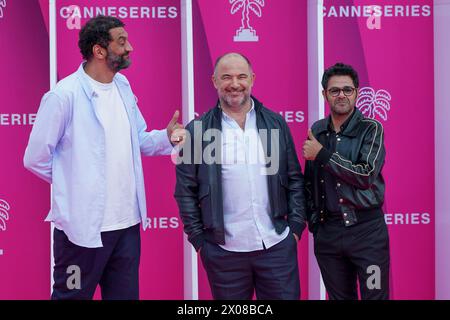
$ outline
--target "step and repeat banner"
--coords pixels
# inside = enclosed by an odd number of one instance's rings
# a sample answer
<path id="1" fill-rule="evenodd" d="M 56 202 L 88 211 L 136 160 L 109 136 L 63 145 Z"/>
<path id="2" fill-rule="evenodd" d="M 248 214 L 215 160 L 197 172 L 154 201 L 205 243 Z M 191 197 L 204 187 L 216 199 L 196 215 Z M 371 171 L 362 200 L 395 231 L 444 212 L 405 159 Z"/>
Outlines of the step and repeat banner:
<path id="1" fill-rule="evenodd" d="M 384 172 L 386 183 L 385 217 L 391 237 L 391 291 L 393 299 L 434 299 L 434 132 L 433 35 L 433 0 L 365 1 L 323 0 L 325 67 L 340 61 L 353 65 L 359 73 L 361 92 L 358 107 L 367 116 L 378 120 L 384 125 L 387 154 Z M 22 1 L 0 0 L 0 43 L 4 49 L 2 70 L 0 74 L 0 148 L 1 152 L 0 207 L 0 299 L 48 299 L 50 295 L 51 272 L 50 261 L 50 225 L 43 221 L 50 208 L 50 186 L 24 169 L 21 161 L 41 98 L 49 88 L 49 9 L 47 0 Z M 243 53 L 252 63 L 256 77 L 253 94 L 269 108 L 281 114 L 290 126 L 302 165 L 301 148 L 307 133 L 308 86 L 306 1 L 290 0 L 193 0 L 194 81 L 195 91 L 195 110 L 197 117 L 213 107 L 218 99 L 211 80 L 215 60 L 218 56 L 231 51 Z M 116 16 L 123 20 L 134 50 L 131 54 L 132 65 L 123 72 L 129 79 L 149 129 L 165 129 L 175 110 L 181 110 L 181 13 L 180 0 L 56 0 L 57 52 L 57 76 L 59 80 L 74 72 L 82 61 L 77 44 L 79 28 L 89 19 L 99 14 Z M 149 217 L 142 235 L 140 285 L 141 299 L 183 299 L 183 230 L 174 198 L 175 170 L 169 157 L 143 158 Z M 298 247 L 302 299 L 308 299 L 308 240 L 305 232 Z M 199 299 L 211 299 L 206 275 L 199 259 Z"/>
<path id="2" fill-rule="evenodd" d="M 386 184 L 385 219 L 388 225 L 390 236 L 391 260 L 391 295 L 393 299 L 434 299 L 434 125 L 433 0 L 403 0 L 391 1 L 379 0 L 375 1 L 325 0 L 323 9 L 324 17 L 324 38 L 325 68 L 339 61 L 352 65 L 359 72 L 361 89 L 357 107 L 368 117 L 376 119 L 382 123 L 385 133 L 386 160 L 383 172 Z"/>
<path id="3" fill-rule="evenodd" d="M 244 0 L 231 1 L 227 0 L 193 0 L 193 25 L 195 110 L 197 117 L 215 106 L 218 96 L 211 80 L 216 59 L 227 52 L 238 52 L 244 54 L 251 62 L 256 76 L 252 94 L 267 107 L 281 114 L 288 123 L 296 145 L 296 149 L 300 159 L 302 145 L 307 133 L 307 111 L 308 107 L 307 90 L 307 26 L 306 1 L 290 0 L 279 1 L 271 0 L 248 1 Z M 308 298 L 308 239 L 306 230 L 299 243 L 298 252 L 302 300 Z M 199 299 L 210 299 L 211 295 L 206 275 L 199 258 Z"/>
<path id="4" fill-rule="evenodd" d="M 0 202 L 0 299 L 49 299 L 50 285 L 50 225 L 43 222 L 49 210 L 50 196 L 50 188 L 47 183 L 36 178 L 23 167 L 23 155 L 42 94 L 49 90 L 49 37 L 46 22 L 48 18 L 48 1 L 0 1 L 0 44 L 2 48 L 2 69 L 0 73 Z"/>

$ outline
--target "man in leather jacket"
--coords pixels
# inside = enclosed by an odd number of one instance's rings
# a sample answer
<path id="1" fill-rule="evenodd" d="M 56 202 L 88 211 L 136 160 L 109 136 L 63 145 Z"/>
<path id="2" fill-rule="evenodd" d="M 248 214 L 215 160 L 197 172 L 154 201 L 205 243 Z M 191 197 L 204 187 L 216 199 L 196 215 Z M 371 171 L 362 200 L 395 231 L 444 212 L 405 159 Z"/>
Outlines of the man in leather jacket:
<path id="1" fill-rule="evenodd" d="M 328 294 L 330 299 L 357 299 L 357 279 L 359 279 L 361 299 L 389 299 L 389 238 L 382 208 L 384 200 L 385 183 L 381 173 L 385 157 L 383 126 L 376 120 L 365 118 L 355 106 L 358 94 L 358 76 L 351 66 L 338 63 L 325 71 L 322 79 L 323 95 L 330 107 L 330 116 L 314 123 L 303 146 L 303 154 L 306 160 L 305 173 L 305 186 L 309 229 L 313 232 L 315 253 Z"/>
<path id="2" fill-rule="evenodd" d="M 197 120 L 191 121 L 187 126 L 187 139 L 179 155 L 176 171 L 177 180 L 175 194 L 184 228 L 189 240 L 200 255 L 207 274 L 212 294 L 215 299 L 251 299 L 256 291 L 257 299 L 299 299 L 300 289 L 297 256 L 297 243 L 306 225 L 304 202 L 303 178 L 290 131 L 284 119 L 278 114 L 264 107 L 251 93 L 255 75 L 247 58 L 237 53 L 228 53 L 217 59 L 212 80 L 220 98 L 217 105 Z"/>

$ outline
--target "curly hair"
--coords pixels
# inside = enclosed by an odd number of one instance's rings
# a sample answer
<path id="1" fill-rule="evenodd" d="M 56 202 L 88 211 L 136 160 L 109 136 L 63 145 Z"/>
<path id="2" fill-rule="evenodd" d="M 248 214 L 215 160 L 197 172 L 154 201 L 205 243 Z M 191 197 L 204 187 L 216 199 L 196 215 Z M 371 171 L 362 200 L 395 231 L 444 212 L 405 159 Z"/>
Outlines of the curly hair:
<path id="1" fill-rule="evenodd" d="M 114 17 L 100 15 L 96 17 L 89 20 L 82 28 L 79 33 L 79 38 L 78 45 L 80 49 L 83 59 L 88 60 L 93 56 L 92 50 L 93 46 L 97 44 L 106 49 L 112 40 L 110 35 L 109 30 L 118 27 L 124 27 L 125 25 L 122 21 Z"/>
<path id="2" fill-rule="evenodd" d="M 328 89 L 328 83 L 329 79 L 333 76 L 350 76 L 352 80 L 355 87 L 356 88 L 360 87 L 359 86 L 359 80 L 357 72 L 354 70 L 352 66 L 341 63 L 337 63 L 327 69 L 326 69 L 323 75 L 321 83 L 324 90 Z"/>

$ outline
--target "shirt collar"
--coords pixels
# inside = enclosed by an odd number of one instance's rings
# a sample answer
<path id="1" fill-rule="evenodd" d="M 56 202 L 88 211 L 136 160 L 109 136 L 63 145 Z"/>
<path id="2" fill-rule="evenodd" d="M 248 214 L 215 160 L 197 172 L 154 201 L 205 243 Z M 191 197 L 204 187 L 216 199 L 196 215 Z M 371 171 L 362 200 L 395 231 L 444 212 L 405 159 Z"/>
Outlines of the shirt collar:
<path id="1" fill-rule="evenodd" d="M 255 104 L 253 99 L 251 99 L 251 108 L 247 113 L 248 115 L 252 115 L 255 111 Z M 220 102 L 218 106 L 222 111 L 222 115 L 224 119 L 229 120 L 235 120 L 233 119 L 228 115 L 224 112 L 220 105 Z"/>
<path id="2" fill-rule="evenodd" d="M 348 126 L 350 122 L 356 113 L 356 109 L 355 106 L 351 114 L 341 126 L 340 128 L 340 132 L 344 132 Z M 333 129 L 333 125 L 331 119 L 331 115 L 330 115 L 327 120 L 327 128 L 329 132 L 336 131 L 334 127 Z"/>

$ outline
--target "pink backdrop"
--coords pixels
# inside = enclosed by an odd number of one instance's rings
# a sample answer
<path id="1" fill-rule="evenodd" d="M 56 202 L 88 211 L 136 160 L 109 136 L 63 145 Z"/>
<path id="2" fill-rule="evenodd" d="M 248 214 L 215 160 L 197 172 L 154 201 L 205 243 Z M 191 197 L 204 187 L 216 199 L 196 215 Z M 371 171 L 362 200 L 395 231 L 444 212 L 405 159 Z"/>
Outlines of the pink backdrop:
<path id="1" fill-rule="evenodd" d="M 392 297 L 396 299 L 434 299 L 434 159 L 433 24 L 432 0 L 365 1 L 324 0 L 325 67 L 341 61 L 351 64 L 359 71 L 361 86 L 388 92 L 378 96 L 376 103 L 363 105 L 368 110 L 377 110 L 375 117 L 384 124 L 387 155 L 384 171 L 387 187 L 385 210 L 391 237 Z M 48 0 L 10 1 L 3 8 L 0 23 L 0 43 L 8 45 L 0 75 L 0 91 L 3 102 L 0 107 L 0 146 L 1 152 L 0 207 L 0 299 L 47 299 L 50 295 L 50 226 L 43 221 L 49 210 L 50 200 L 50 186 L 23 169 L 22 159 L 35 114 L 42 96 L 49 88 Z M 240 51 L 250 58 L 257 76 L 253 94 L 273 110 L 283 113 L 290 126 L 299 152 L 307 131 L 307 94 L 306 1 L 290 0 L 265 0 L 259 18 L 251 11 L 250 23 L 259 38 L 257 42 L 234 42 L 233 38 L 241 24 L 241 12 L 232 15 L 229 0 L 193 0 L 196 113 L 202 114 L 216 103 L 217 95 L 210 81 L 214 60 L 227 51 Z M 68 29 L 66 7 L 75 4 L 81 8 L 81 25 L 86 21 L 85 13 L 95 13 L 99 9 L 123 19 L 135 50 L 131 56 L 134 64 L 124 73 L 130 81 L 149 128 L 164 128 L 174 111 L 181 108 L 181 71 L 180 0 L 125 1 L 57 0 L 57 26 L 58 80 L 75 71 L 82 60 L 77 45 L 78 29 Z M 175 178 L 173 165 L 168 157 L 143 158 L 146 185 L 150 228 L 142 232 L 141 293 L 142 299 L 183 299 L 183 262 L 182 229 L 173 195 Z M 303 236 L 299 249 L 302 298 L 308 298 L 307 237 Z M 379 21 L 364 15 L 363 5 L 381 5 L 384 14 Z M 200 267 L 199 298 L 210 299 L 210 293 L 204 272 Z M 70 19 L 69 26 L 76 26 L 78 21 Z"/>
<path id="2" fill-rule="evenodd" d="M 81 26 L 90 18 L 87 14 L 103 10 L 105 14 L 110 14 L 121 18 L 129 35 L 129 40 L 135 51 L 130 55 L 132 62 L 130 68 L 122 71 L 129 80 L 149 129 L 161 129 L 166 127 L 175 110 L 181 110 L 181 47 L 180 4 L 180 0 L 128 1 L 110 0 L 106 1 L 78 0 L 57 0 L 57 38 L 58 60 L 58 78 L 60 79 L 75 71 L 81 62 L 81 57 L 77 44 L 79 29 L 68 29 L 68 16 L 70 26 L 77 24 L 74 19 L 81 12 Z M 161 157 L 143 158 L 144 174 L 146 186 L 148 214 L 150 226 L 146 231 L 142 231 L 142 250 L 140 270 L 140 295 L 142 299 L 183 299 L 183 261 L 182 230 L 177 207 L 173 197 L 175 178 L 174 167 L 169 157 Z M 80 9 L 67 9 L 72 5 L 77 5 Z"/>
<path id="3" fill-rule="evenodd" d="M 249 15 L 251 27 L 256 30 L 257 42 L 235 42 L 234 38 L 241 25 L 242 11 L 237 11 L 233 16 L 231 12 L 232 6 L 228 0 L 193 0 L 195 96 L 195 110 L 197 114 L 201 114 L 214 106 L 217 100 L 217 95 L 211 81 L 215 59 L 226 52 L 234 51 L 239 52 L 247 56 L 252 63 L 256 77 L 253 94 L 269 108 L 283 114 L 291 129 L 299 156 L 307 130 L 307 46 L 306 1 L 291 0 L 279 1 L 268 0 L 263 2 L 265 6 L 260 6 L 261 17 L 256 16 L 251 10 Z M 302 299 L 306 299 L 308 295 L 307 231 L 304 233 L 299 246 L 299 256 Z M 199 299 L 210 299 L 211 295 L 206 275 L 199 260 Z"/>
<path id="4" fill-rule="evenodd" d="M 376 97 L 366 94 L 374 103 L 357 104 L 369 111 L 374 111 L 375 119 L 381 121 L 385 130 L 386 162 L 383 172 L 386 183 L 385 219 L 389 228 L 391 244 L 391 293 L 393 299 L 434 299 L 434 104 L 433 65 L 433 0 L 410 1 L 406 0 L 388 1 L 376 1 L 324 0 L 324 22 L 325 68 L 339 61 L 353 65 L 360 74 L 360 87 L 370 87 L 376 92 L 383 89 L 389 93 L 381 93 Z M 382 16 L 377 20 L 363 14 L 364 6 L 375 5 L 381 7 L 375 12 L 383 12 Z M 357 16 L 357 11 L 361 9 L 361 16 Z M 346 11 L 349 7 L 348 18 Z"/>
<path id="5" fill-rule="evenodd" d="M 0 93 L 2 100 L 0 111 L 0 148 L 1 152 L 0 183 L 0 299 L 47 299 L 50 294 L 50 233 L 49 225 L 43 222 L 49 210 L 50 197 L 48 185 L 24 169 L 22 162 L 24 152 L 42 94 L 49 89 L 49 39 L 44 16 L 49 10 L 45 8 L 41 11 L 39 1 L 8 1 L 6 7 L 2 7 L 3 16 L 0 20 L 0 42 L 4 51 L 2 67 L 0 74 Z"/>

